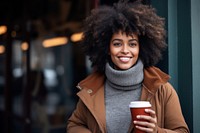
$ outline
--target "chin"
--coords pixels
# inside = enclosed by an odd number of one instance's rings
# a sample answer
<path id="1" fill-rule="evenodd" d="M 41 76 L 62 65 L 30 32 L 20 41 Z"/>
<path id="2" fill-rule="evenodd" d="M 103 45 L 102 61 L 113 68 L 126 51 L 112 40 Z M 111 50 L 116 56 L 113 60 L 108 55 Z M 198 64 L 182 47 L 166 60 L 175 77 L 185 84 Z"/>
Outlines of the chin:
<path id="1" fill-rule="evenodd" d="M 126 70 L 131 68 L 131 66 L 126 66 L 128 67 L 119 67 L 120 70 Z"/>

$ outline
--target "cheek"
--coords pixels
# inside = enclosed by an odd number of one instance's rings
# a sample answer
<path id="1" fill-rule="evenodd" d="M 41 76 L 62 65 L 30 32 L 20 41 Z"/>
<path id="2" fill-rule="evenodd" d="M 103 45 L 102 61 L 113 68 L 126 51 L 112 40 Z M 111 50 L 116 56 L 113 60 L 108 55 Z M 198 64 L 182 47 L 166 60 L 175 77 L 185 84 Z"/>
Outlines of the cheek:
<path id="1" fill-rule="evenodd" d="M 136 55 L 140 56 L 139 55 L 139 51 L 140 50 L 136 51 Z"/>
<path id="2" fill-rule="evenodd" d="M 139 55 L 139 48 L 140 47 L 136 48 L 133 52 L 135 55 Z"/>
<path id="3" fill-rule="evenodd" d="M 112 48 L 111 50 L 110 48 L 109 54 L 112 56 L 116 55 L 118 52 L 116 49 Z"/>
<path id="4" fill-rule="evenodd" d="M 114 60 L 116 56 L 114 54 L 110 54 L 111 60 L 113 61 Z"/>

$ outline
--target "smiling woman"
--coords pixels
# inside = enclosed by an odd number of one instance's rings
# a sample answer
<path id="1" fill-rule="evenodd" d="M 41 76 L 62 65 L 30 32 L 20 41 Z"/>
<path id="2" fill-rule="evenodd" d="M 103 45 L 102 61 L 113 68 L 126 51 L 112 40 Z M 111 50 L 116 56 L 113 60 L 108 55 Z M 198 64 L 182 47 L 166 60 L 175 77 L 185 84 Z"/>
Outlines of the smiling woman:
<path id="1" fill-rule="evenodd" d="M 70 133 L 95 133 L 99 132 L 104 133 L 132 133 L 138 130 L 142 132 L 154 133 L 171 132 L 179 132 L 190 133 L 182 113 L 178 97 L 173 87 L 169 82 L 169 75 L 154 66 L 162 57 L 162 52 L 166 47 L 165 36 L 164 19 L 158 16 L 153 7 L 144 5 L 139 1 L 132 3 L 127 0 L 122 0 L 112 6 L 103 6 L 93 10 L 90 15 L 86 18 L 84 28 L 82 42 L 83 49 L 85 53 L 89 58 L 95 71 L 83 80 L 79 82 L 77 86 L 80 90 L 77 94 L 79 98 L 76 108 L 68 120 L 67 127 L 67 132 Z M 131 101 L 149 101 L 152 106 L 151 109 L 145 110 L 146 115 L 138 115 L 136 120 L 132 121 L 129 106 L 128 106 Z"/>
<path id="2" fill-rule="evenodd" d="M 115 69 L 119 69 L 124 70 L 131 68 L 137 62 L 139 54 L 139 44 L 138 35 L 135 33 L 128 35 L 120 31 L 118 32 L 113 34 L 112 38 L 111 39 L 110 46 L 109 50 L 110 49 L 109 53 L 113 64 Z"/>
<path id="3" fill-rule="evenodd" d="M 166 49 L 165 34 L 166 32 L 164 28 L 164 18 L 159 17 L 156 13 L 154 8 L 148 8 L 148 6 L 135 2 L 135 4 L 130 7 L 127 5 L 115 4 L 112 8 L 105 6 L 98 10 L 94 10 L 91 12 L 91 16 L 88 16 L 85 21 L 83 37 L 82 44 L 84 52 L 89 56 L 93 66 L 100 72 L 105 72 L 105 65 L 108 60 L 109 62 L 108 50 L 109 52 L 109 46 L 110 40 L 113 34 L 119 32 L 119 30 L 128 35 L 133 33 L 137 33 L 139 37 L 138 39 L 140 44 L 140 58 L 143 62 L 145 67 L 151 66 L 156 64 L 162 57 L 162 51 Z M 98 50 L 94 52 L 94 49 L 98 49 Z M 105 13 L 109 13 L 106 16 Z M 100 57 L 97 55 L 101 55 Z"/>

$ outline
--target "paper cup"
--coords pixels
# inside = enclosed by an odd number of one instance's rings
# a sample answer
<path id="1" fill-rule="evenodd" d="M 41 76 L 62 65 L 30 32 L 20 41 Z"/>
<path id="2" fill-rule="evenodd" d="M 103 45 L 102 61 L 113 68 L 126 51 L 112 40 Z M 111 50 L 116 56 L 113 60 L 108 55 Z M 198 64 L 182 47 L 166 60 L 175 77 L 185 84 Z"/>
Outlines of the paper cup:
<path id="1" fill-rule="evenodd" d="M 133 122 L 135 120 L 140 121 L 142 120 L 139 120 L 135 117 L 138 115 L 150 115 L 144 111 L 146 110 L 144 109 L 149 109 L 151 108 L 151 104 L 147 101 L 132 101 L 132 103 L 131 101 L 129 105 L 130 109 Z M 140 130 L 135 128 L 136 125 L 134 125 L 134 133 L 146 133 Z"/>

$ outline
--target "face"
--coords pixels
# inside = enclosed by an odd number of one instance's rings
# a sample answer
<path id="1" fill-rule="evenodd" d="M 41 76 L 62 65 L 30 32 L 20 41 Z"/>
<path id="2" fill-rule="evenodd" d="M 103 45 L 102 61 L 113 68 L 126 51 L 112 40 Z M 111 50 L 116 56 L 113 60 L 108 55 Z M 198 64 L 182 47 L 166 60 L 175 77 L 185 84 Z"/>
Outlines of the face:
<path id="1" fill-rule="evenodd" d="M 115 69 L 124 70 L 131 68 L 137 61 L 138 60 L 139 52 L 139 44 L 138 35 L 135 33 L 134 33 L 130 36 L 131 35 L 126 35 L 126 33 L 118 32 L 119 33 L 114 33 L 111 39 L 110 44 L 110 51 L 109 53 L 111 57 L 111 59 L 115 66 Z"/>

